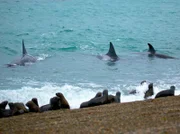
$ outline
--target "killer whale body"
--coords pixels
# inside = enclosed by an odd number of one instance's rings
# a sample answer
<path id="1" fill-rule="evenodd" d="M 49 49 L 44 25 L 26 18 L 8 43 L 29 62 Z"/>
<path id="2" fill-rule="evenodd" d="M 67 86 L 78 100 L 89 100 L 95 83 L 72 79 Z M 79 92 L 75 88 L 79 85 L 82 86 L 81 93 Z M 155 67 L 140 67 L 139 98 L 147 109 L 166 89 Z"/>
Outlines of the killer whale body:
<path id="1" fill-rule="evenodd" d="M 101 55 L 97 56 L 97 57 L 102 60 L 112 61 L 113 62 L 119 60 L 119 57 L 117 55 L 113 45 L 111 41 L 110 43 L 109 50 L 107 54 L 100 56 Z"/>
<path id="2" fill-rule="evenodd" d="M 175 57 L 167 56 L 169 55 L 160 54 L 156 53 L 156 51 L 153 46 L 149 43 L 148 44 L 149 48 L 148 52 L 149 52 L 151 53 L 147 56 L 151 57 L 155 57 L 154 56 L 158 58 L 167 59 L 177 59 Z"/>
<path id="3" fill-rule="evenodd" d="M 33 63 L 37 61 L 37 59 L 31 55 L 28 54 L 24 44 L 24 40 L 22 40 L 22 57 L 19 59 L 9 64 L 6 64 L 8 68 L 9 67 L 13 67 L 17 65 L 21 66 L 25 66 L 25 63 L 29 63 L 27 62 L 32 63 Z"/>

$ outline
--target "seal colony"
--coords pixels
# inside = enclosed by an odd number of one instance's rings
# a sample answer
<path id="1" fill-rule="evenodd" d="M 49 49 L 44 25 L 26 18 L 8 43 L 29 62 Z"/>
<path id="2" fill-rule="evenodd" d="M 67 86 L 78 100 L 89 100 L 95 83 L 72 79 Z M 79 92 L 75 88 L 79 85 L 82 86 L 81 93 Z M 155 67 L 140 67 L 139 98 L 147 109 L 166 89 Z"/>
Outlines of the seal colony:
<path id="1" fill-rule="evenodd" d="M 39 106 L 37 98 L 33 98 L 24 105 L 22 102 L 18 102 L 12 103 L 13 102 L 4 101 L 0 103 L 0 118 L 14 116 L 23 114 L 31 112 L 38 112 L 38 113 L 55 110 L 70 109 L 70 106 L 68 102 L 62 93 L 58 92 L 59 93 L 56 93 L 54 97 L 50 98 L 49 102 L 50 103 L 45 105 Z M 114 103 L 121 103 L 121 92 L 117 91 L 115 96 L 113 95 L 109 95 L 107 89 L 106 89 L 102 91 L 104 92 L 96 92 L 98 93 L 94 97 L 87 101 L 83 102 L 80 104 L 80 108 L 85 108 L 97 106 Z M 164 90 L 161 91 L 156 94 L 155 99 L 161 97 L 174 96 L 175 88 L 175 86 L 171 86 L 170 89 Z M 144 94 L 144 99 L 147 99 L 154 94 L 153 87 L 153 83 L 150 83 L 147 90 Z M 6 109 L 6 106 L 9 105 L 9 109 Z M 26 105 L 28 108 L 28 109 L 24 106 Z"/>
<path id="2" fill-rule="evenodd" d="M 171 97 L 161 98 L 155 99 L 151 99 L 143 101 L 139 101 L 123 103 L 116 103 L 108 105 L 104 105 L 93 107 L 86 108 L 82 109 L 62 110 L 58 110 L 50 111 L 42 113 L 30 113 L 12 117 L 8 118 L 0 118 L 0 130 L 2 134 L 7 133 L 19 134 L 22 133 L 28 134 L 29 133 L 54 133 L 52 134 L 61 133 L 65 133 L 69 134 L 74 133 L 102 133 L 106 134 L 131 133 L 158 133 L 162 134 L 166 133 L 170 134 L 179 133 L 180 125 L 179 127 L 180 118 L 179 114 L 180 108 L 180 96 L 175 96 Z"/>

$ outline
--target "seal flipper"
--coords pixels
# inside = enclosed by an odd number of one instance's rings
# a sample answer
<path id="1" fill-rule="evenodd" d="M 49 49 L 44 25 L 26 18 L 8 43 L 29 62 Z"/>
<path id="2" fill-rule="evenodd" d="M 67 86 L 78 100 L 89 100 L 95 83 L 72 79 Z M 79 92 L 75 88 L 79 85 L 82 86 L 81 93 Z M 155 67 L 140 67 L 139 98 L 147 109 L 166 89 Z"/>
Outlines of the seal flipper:
<path id="1" fill-rule="evenodd" d="M 108 53 L 105 55 L 107 55 L 114 59 L 118 59 L 118 57 L 116 53 L 113 45 L 111 41 L 110 44 L 110 45 Z"/>
<path id="2" fill-rule="evenodd" d="M 156 52 L 156 51 L 153 46 L 149 43 L 148 44 L 149 48 L 148 52 L 152 53 L 150 54 L 155 54 Z"/>
<path id="3" fill-rule="evenodd" d="M 24 38 L 22 41 L 22 44 L 23 56 L 27 54 L 27 53 L 24 43 Z"/>

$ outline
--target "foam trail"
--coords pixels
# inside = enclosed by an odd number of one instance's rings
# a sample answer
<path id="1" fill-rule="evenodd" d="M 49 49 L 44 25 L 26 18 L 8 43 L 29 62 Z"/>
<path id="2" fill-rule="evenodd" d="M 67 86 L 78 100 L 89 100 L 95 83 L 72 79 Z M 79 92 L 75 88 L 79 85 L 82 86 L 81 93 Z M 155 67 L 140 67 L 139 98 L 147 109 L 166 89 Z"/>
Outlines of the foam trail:
<path id="1" fill-rule="evenodd" d="M 40 61 L 44 60 L 49 57 L 51 57 L 47 54 L 41 54 L 41 56 L 40 54 L 38 58 L 37 56 L 37 60 Z"/>

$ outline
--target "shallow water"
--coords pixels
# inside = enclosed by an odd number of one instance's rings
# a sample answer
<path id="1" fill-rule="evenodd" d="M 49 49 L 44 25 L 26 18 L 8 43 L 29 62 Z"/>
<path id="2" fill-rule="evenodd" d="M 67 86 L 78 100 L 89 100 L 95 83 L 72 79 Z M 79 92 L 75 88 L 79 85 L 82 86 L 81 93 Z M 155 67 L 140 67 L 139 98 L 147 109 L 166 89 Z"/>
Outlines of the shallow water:
<path id="1" fill-rule="evenodd" d="M 112 1 L 108 0 L 101 0 L 97 1 L 93 0 L 75 0 L 41 0 L 25 1 L 21 0 L 11 1 L 2 0 L 0 4 L 0 39 L 0 57 L 1 62 L 0 71 L 0 101 L 6 100 L 11 101 L 21 101 L 25 103 L 33 97 L 38 97 L 40 105 L 48 103 L 50 98 L 54 96 L 56 92 L 62 92 L 69 102 L 72 108 L 78 108 L 81 102 L 88 100 L 94 96 L 99 91 L 103 91 L 103 89 L 108 89 L 110 94 L 115 94 L 117 90 L 122 92 L 121 101 L 126 102 L 138 100 L 143 100 L 144 92 L 147 88 L 148 84 L 140 85 L 140 83 L 143 79 L 154 83 L 155 93 L 164 89 L 168 89 L 171 85 L 175 85 L 177 89 L 175 92 L 176 95 L 180 93 L 180 63 L 178 59 L 167 59 L 149 58 L 146 52 L 148 49 L 147 43 L 151 43 L 159 53 L 166 54 L 175 57 L 180 58 L 180 39 L 179 35 L 180 31 L 179 21 L 180 17 L 180 9 L 179 7 L 180 1 L 176 0 L 163 0 L 157 1 L 153 0 L 149 1 L 116 0 Z M 29 54 L 36 56 L 38 58 L 38 62 L 34 64 L 29 64 L 24 67 L 19 66 L 12 68 L 6 68 L 4 65 L 22 56 L 21 47 L 21 42 L 24 38 L 26 48 Z M 108 50 L 110 41 L 113 43 L 120 60 L 114 63 L 100 60 L 95 56 L 99 55 L 106 54 Z M 129 95 L 128 92 L 133 89 L 137 89 L 140 93 L 136 95 Z"/>

